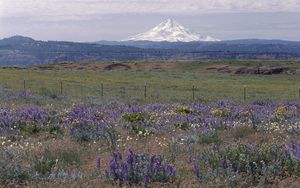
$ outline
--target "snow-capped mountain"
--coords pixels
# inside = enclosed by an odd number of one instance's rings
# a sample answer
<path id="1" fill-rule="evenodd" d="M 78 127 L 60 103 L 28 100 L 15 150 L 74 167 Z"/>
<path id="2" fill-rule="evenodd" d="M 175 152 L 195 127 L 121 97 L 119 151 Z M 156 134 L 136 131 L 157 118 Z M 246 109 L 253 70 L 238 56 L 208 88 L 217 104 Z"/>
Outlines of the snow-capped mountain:
<path id="1" fill-rule="evenodd" d="M 187 29 L 177 22 L 171 19 L 167 19 L 167 20 L 161 23 L 157 26 L 153 28 L 148 31 L 129 38 L 126 40 L 137 41 L 158 41 L 179 42 L 183 42 L 202 41 L 220 41 L 210 36 L 204 36 L 194 33 L 191 32 Z"/>

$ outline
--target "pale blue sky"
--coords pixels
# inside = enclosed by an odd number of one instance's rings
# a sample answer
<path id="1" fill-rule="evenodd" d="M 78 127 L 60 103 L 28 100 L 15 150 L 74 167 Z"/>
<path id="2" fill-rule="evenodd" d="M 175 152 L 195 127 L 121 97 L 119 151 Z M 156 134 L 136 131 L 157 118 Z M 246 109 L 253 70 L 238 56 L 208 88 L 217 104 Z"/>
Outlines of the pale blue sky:
<path id="1" fill-rule="evenodd" d="M 173 18 L 192 31 L 205 35 L 209 35 L 224 40 L 247 38 L 254 38 L 295 40 L 300 41 L 300 0 L 208 0 L 97 0 L 0 0 L 0 38 L 8 37 L 14 35 L 22 35 L 44 40 L 94 41 L 103 40 L 120 40 L 147 30 L 158 24 L 168 18 Z"/>

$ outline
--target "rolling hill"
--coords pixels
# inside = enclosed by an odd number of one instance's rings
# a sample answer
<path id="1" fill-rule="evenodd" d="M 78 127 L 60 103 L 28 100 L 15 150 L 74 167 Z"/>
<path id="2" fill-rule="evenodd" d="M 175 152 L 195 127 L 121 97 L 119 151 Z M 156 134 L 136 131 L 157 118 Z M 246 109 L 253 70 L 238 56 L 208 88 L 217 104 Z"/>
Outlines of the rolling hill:
<path id="1" fill-rule="evenodd" d="M 0 40 L 0 66 L 18 66 L 22 67 L 40 64 L 49 64 L 61 62 L 92 62 L 115 61 L 167 60 L 230 60 L 268 59 L 272 60 L 293 59 L 300 59 L 300 42 L 279 41 L 257 40 L 219 41 L 221 42 L 168 42 L 138 41 L 123 41 L 119 42 L 109 41 L 103 41 L 92 43 L 64 42 L 65 41 L 38 41 L 31 38 L 20 36 L 15 36 Z"/>

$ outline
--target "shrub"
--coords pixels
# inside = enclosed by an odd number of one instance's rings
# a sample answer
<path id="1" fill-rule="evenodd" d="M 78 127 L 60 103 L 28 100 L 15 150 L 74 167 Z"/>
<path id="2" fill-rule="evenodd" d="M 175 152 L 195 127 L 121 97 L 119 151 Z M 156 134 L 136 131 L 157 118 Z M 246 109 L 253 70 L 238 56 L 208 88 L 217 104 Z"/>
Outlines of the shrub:
<path id="1" fill-rule="evenodd" d="M 2 149 L 0 151 L 0 183 L 2 184 L 15 183 L 20 184 L 25 182 L 31 179 L 32 171 L 30 168 L 23 165 L 21 159 L 24 157 L 21 155 L 12 150 Z"/>
<path id="2" fill-rule="evenodd" d="M 179 122 L 180 123 L 175 123 L 174 126 L 179 129 L 184 130 L 188 130 L 189 128 L 188 124 L 187 123 Z"/>
<path id="3" fill-rule="evenodd" d="M 80 154 L 76 149 L 72 150 L 66 150 L 55 152 L 51 151 L 50 149 L 46 149 L 40 157 L 36 159 L 35 166 L 36 171 L 41 174 L 44 175 L 49 175 L 54 167 L 59 167 L 63 165 L 66 165 L 79 166 L 80 162 L 81 162 L 80 158 Z"/>
<path id="4" fill-rule="evenodd" d="M 300 161 L 298 158 L 294 157 L 293 150 L 283 145 L 268 144 L 252 145 L 237 144 L 229 146 L 223 149 L 216 148 L 212 150 L 208 150 L 199 154 L 197 159 L 194 164 L 195 173 L 200 182 L 204 182 L 214 180 L 209 177 L 213 176 L 217 179 L 222 179 L 226 182 L 230 182 L 229 178 L 237 178 L 237 174 L 243 174 L 241 183 L 248 185 L 256 185 L 259 183 L 268 183 L 267 180 L 274 179 L 277 177 L 285 177 L 293 175 L 300 176 Z M 230 170 L 231 175 L 224 179 L 224 173 Z"/>
<path id="5" fill-rule="evenodd" d="M 58 95 L 52 90 L 50 90 L 46 88 L 42 87 L 40 91 L 41 95 L 47 96 L 53 99 L 57 99 L 58 97 Z"/>
<path id="6" fill-rule="evenodd" d="M 231 131 L 234 138 L 237 139 L 243 138 L 256 132 L 256 130 L 251 127 L 247 126 L 240 126 L 233 128 Z"/>
<path id="7" fill-rule="evenodd" d="M 146 114 L 141 112 L 136 112 L 138 113 L 126 113 L 122 115 L 122 119 L 129 124 L 130 129 L 136 134 L 140 135 L 141 136 L 145 136 L 149 134 L 149 132 L 146 127 L 147 127 L 146 119 L 147 121 L 149 118 L 150 117 Z"/>
<path id="8" fill-rule="evenodd" d="M 203 169 L 206 168 L 203 164 L 200 166 L 195 161 L 194 164 L 194 168 L 197 179 L 201 182 L 206 183 L 210 183 L 215 186 L 217 185 L 216 182 L 218 182 L 219 186 L 228 186 L 228 185 L 232 186 L 236 186 L 238 182 L 239 168 L 239 166 L 235 167 L 234 168 L 230 160 L 224 160 L 222 161 L 221 161 L 220 165 L 215 168 L 211 168 L 204 172 Z"/>
<path id="9" fill-rule="evenodd" d="M 181 105 L 177 105 L 179 106 L 176 106 L 175 111 L 176 112 L 180 113 L 182 115 L 186 115 L 191 113 L 192 111 L 192 109 L 190 107 Z"/>
<path id="10" fill-rule="evenodd" d="M 178 143 L 176 139 L 174 138 L 172 138 L 168 145 L 168 148 L 170 155 L 168 158 L 169 160 L 170 161 L 174 163 L 175 162 L 177 157 L 179 156 L 180 152 L 180 148 Z"/>
<path id="11" fill-rule="evenodd" d="M 29 107 L 24 107 L 19 109 L 16 111 L 17 121 L 16 125 L 17 129 L 19 129 L 22 135 L 26 136 L 30 136 L 39 133 L 40 131 L 44 131 L 48 130 L 49 124 L 51 121 L 53 117 L 52 116 L 49 112 L 42 108 L 37 106 L 27 106 Z"/>
<path id="12" fill-rule="evenodd" d="M 58 138 L 62 138 L 64 134 L 64 131 L 61 126 L 55 124 L 51 124 L 50 126 L 49 124 L 49 133 L 55 137 Z"/>
<path id="13" fill-rule="evenodd" d="M 41 158 L 37 159 L 36 163 L 35 164 L 35 170 L 39 173 L 43 175 L 49 174 L 50 173 L 52 168 L 55 166 L 58 161 L 58 159 L 54 159 L 50 157 L 48 157 L 42 156 Z"/>
<path id="14" fill-rule="evenodd" d="M 209 131 L 204 131 L 199 134 L 198 135 L 198 143 L 205 144 L 213 144 L 211 143 L 220 144 L 221 142 L 221 140 L 218 135 L 217 131 L 213 130 L 207 130 Z"/>
<path id="15" fill-rule="evenodd" d="M 56 165 L 58 165 L 58 162 L 60 162 L 56 156 L 54 155 L 55 154 L 48 149 L 45 149 L 41 157 L 37 158 L 36 157 L 35 164 L 35 170 L 39 173 L 43 175 L 47 175 L 50 174 L 52 168 Z"/>
<path id="16" fill-rule="evenodd" d="M 41 127 L 34 122 L 30 123 L 24 123 L 20 122 L 19 124 L 19 128 L 22 135 L 26 136 L 30 136 L 38 133 L 42 130 Z"/>
<path id="17" fill-rule="evenodd" d="M 115 151 L 117 147 L 117 141 L 119 134 L 114 128 L 110 128 L 106 130 L 105 139 L 106 137 L 107 144 L 111 152 Z"/>
<path id="18" fill-rule="evenodd" d="M 145 120 L 149 118 L 144 114 L 140 112 L 137 113 L 126 113 L 122 115 L 122 118 L 126 121 L 132 123 L 136 123 L 145 121 Z"/>
<path id="19" fill-rule="evenodd" d="M 50 181 L 59 182 L 69 182 L 76 181 L 82 179 L 83 175 L 82 174 L 78 169 L 74 168 L 73 170 L 69 171 L 63 169 L 59 169 L 56 167 L 55 167 L 51 169 L 51 172 L 48 178 Z"/>
<path id="20" fill-rule="evenodd" d="M 223 109 L 215 109 L 211 111 L 212 115 L 215 117 L 229 117 L 231 114 L 231 109 L 229 108 L 225 108 Z"/>

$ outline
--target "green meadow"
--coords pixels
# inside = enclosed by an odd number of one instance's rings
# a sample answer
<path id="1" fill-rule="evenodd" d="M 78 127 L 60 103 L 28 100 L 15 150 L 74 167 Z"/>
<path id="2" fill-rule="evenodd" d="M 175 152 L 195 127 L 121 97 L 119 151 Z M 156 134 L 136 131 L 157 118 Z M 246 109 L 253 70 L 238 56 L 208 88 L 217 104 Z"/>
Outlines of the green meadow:
<path id="1" fill-rule="evenodd" d="M 246 101 L 257 99 L 270 99 L 276 101 L 292 101 L 299 100 L 300 75 L 279 74 L 273 75 L 259 75 L 224 73 L 215 72 L 206 70 L 205 67 L 212 66 L 219 66 L 224 64 L 235 66 L 239 65 L 248 66 L 258 65 L 259 64 L 297 66 L 300 62 L 256 62 L 176 62 L 170 63 L 171 67 L 167 67 L 160 70 L 146 70 L 146 66 L 154 62 L 143 62 L 127 63 L 135 66 L 136 68 L 132 70 L 115 70 L 107 71 L 102 69 L 88 70 L 78 70 L 63 68 L 59 65 L 55 65 L 58 69 L 49 70 L 28 68 L 26 69 L 4 68 L 0 69 L 0 83 L 2 91 L 17 92 L 25 91 L 34 94 L 51 94 L 59 96 L 61 95 L 75 98 L 79 98 L 88 96 L 93 97 L 102 101 L 113 99 L 134 100 L 140 102 L 168 102 L 185 101 L 189 102 L 193 100 L 212 101 L 230 98 L 238 99 L 243 101 L 246 96 Z M 87 66 L 90 64 L 81 64 L 81 66 Z"/>

